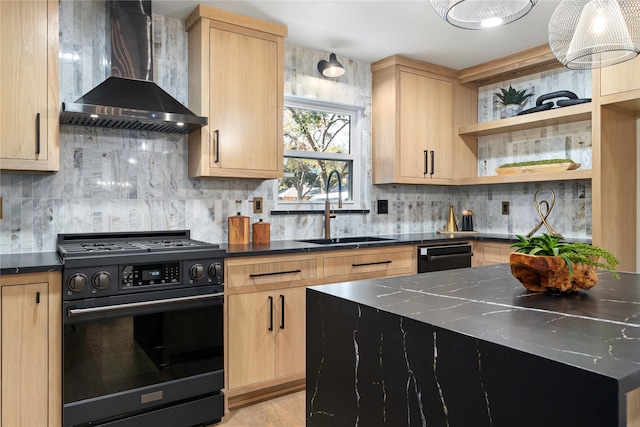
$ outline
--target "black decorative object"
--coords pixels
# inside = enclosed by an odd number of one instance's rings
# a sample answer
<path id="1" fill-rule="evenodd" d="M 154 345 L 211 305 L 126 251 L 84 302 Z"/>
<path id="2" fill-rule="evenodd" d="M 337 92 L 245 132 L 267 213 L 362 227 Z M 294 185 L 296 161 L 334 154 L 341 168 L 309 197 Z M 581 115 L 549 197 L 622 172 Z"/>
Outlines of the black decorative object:
<path id="1" fill-rule="evenodd" d="M 558 107 L 562 107 L 590 102 L 591 102 L 591 98 L 578 98 L 576 94 L 570 91 L 565 90 L 561 90 L 539 96 L 536 101 L 536 106 L 520 112 L 518 115 L 522 115 L 547 110 L 554 108 L 554 102 L 543 102 L 558 98 L 568 98 L 566 99 L 561 99 L 555 102 Z"/>

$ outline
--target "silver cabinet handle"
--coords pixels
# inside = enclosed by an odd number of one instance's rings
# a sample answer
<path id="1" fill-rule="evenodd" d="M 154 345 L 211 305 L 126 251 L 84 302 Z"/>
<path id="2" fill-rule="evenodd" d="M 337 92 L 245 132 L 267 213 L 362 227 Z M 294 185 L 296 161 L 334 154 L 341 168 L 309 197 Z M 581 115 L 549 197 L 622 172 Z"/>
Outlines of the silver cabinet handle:
<path id="1" fill-rule="evenodd" d="M 160 300 L 139 302 L 106 306 L 86 308 L 68 308 L 68 317 L 76 317 L 85 314 L 101 313 L 136 308 L 158 306 L 172 303 L 183 302 L 197 301 L 211 299 L 221 298 L 225 295 L 223 291 L 218 293 L 193 296 L 164 299 Z"/>

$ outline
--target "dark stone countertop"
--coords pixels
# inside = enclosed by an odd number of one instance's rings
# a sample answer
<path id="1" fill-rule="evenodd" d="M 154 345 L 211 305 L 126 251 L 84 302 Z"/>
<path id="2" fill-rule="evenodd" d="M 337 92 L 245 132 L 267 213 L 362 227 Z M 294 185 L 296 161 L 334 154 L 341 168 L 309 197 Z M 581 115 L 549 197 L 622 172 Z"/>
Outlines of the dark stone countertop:
<path id="1" fill-rule="evenodd" d="M 516 242 L 517 238 L 512 235 L 486 233 L 454 236 L 432 232 L 433 233 L 419 233 L 392 235 L 384 235 L 374 236 L 390 240 L 356 243 L 345 243 L 326 245 L 307 243 L 296 240 L 276 240 L 266 244 L 230 245 L 225 243 L 211 242 L 219 244 L 220 248 L 226 251 L 226 257 L 254 256 L 280 254 L 293 254 L 297 253 L 385 246 L 395 246 L 405 244 L 428 244 L 478 240 L 485 241 Z M 31 272 L 40 272 L 63 269 L 56 252 L 45 252 L 43 253 L 23 253 L 0 255 L 0 274 L 15 274 Z M 581 241 L 590 243 L 590 239 L 569 239 L 573 241 Z"/>
<path id="2" fill-rule="evenodd" d="M 24 253 L 0 255 L 0 275 L 14 274 L 35 273 L 53 271 L 62 271 L 62 264 L 56 252 L 41 252 L 39 253 Z"/>
<path id="3" fill-rule="evenodd" d="M 619 281 L 604 271 L 598 271 L 599 282 L 592 290 L 561 296 L 528 292 L 512 275 L 507 264 L 492 266 L 454 270 L 398 277 L 357 281 L 309 287 L 309 291 L 319 292 L 458 333 L 618 380 L 622 393 L 640 387 L 640 274 L 622 273 Z"/>
<path id="4" fill-rule="evenodd" d="M 226 249 L 227 257 L 254 256 L 276 254 L 286 254 L 344 249 L 387 246 L 395 246 L 403 244 L 422 244 L 447 243 L 459 241 L 480 241 L 515 242 L 519 239 L 514 235 L 487 233 L 460 235 L 441 234 L 434 232 L 429 233 L 416 233 L 392 235 L 376 235 L 375 237 L 385 238 L 390 240 L 381 241 L 354 243 L 345 243 L 326 245 L 307 243 L 296 240 L 278 240 L 265 244 L 232 245 L 220 244 L 220 248 Z M 584 239 L 568 238 L 567 241 L 591 243 L 591 239 Z"/>

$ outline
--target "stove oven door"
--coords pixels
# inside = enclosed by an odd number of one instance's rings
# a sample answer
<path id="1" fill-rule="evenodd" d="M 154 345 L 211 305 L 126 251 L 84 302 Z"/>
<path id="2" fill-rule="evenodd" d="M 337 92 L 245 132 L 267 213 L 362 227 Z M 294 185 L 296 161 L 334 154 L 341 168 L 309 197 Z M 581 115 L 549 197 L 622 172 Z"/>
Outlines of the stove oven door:
<path id="1" fill-rule="evenodd" d="M 218 421 L 224 414 L 224 398 L 220 390 L 224 387 L 223 360 L 223 297 L 218 286 L 205 286 L 197 288 L 154 292 L 64 302 L 63 365 L 63 426 L 99 425 L 120 427 L 149 425 L 166 426 L 208 424 Z"/>

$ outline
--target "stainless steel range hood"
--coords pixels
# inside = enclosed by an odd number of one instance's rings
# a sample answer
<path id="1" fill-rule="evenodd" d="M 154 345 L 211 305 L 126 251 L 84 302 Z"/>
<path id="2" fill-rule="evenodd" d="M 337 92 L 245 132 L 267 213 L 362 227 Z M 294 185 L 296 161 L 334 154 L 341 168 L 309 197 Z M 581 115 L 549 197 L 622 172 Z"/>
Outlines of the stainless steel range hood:
<path id="1" fill-rule="evenodd" d="M 150 131 L 185 134 L 208 124 L 207 118 L 196 115 L 153 82 L 152 31 L 151 0 L 113 0 L 106 3 L 108 26 L 107 48 L 111 63 L 111 76 L 102 83 L 71 104 L 62 104 L 60 119 L 61 124 Z"/>

